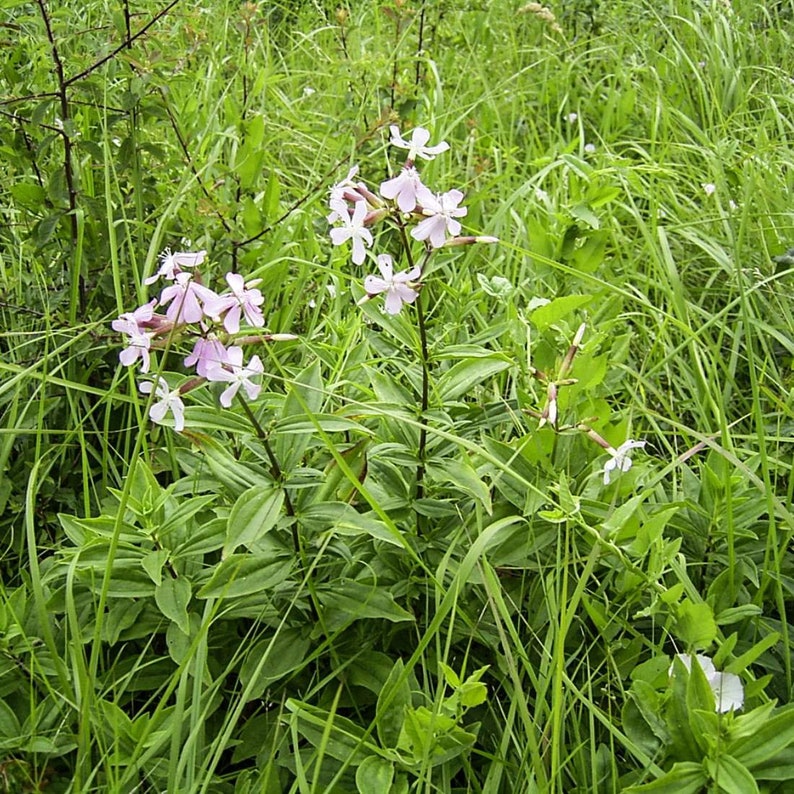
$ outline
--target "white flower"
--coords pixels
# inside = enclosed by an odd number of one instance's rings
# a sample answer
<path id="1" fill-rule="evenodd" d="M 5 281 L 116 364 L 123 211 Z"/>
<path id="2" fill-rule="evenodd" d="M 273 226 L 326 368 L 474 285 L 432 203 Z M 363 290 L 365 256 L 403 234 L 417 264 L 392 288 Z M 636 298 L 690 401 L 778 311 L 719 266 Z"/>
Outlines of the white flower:
<path id="1" fill-rule="evenodd" d="M 378 266 L 383 278 L 371 274 L 365 278 L 364 285 L 367 295 L 363 300 L 380 293 L 386 293 L 385 306 L 386 312 L 392 315 L 398 314 L 402 307 L 403 303 L 413 303 L 418 295 L 418 290 L 409 283 L 418 280 L 421 276 L 421 271 L 418 266 L 409 271 L 402 271 L 396 274 L 393 273 L 393 264 L 391 256 L 387 254 L 380 254 L 377 259 Z"/>
<path id="2" fill-rule="evenodd" d="M 170 391 L 167 381 L 162 376 L 157 376 L 157 382 L 145 381 L 139 385 L 139 389 L 142 393 L 149 394 L 155 389 L 156 396 L 161 399 L 157 402 L 153 403 L 149 411 L 149 416 L 155 423 L 162 424 L 165 417 L 170 410 L 174 415 L 174 429 L 181 432 L 184 428 L 184 404 L 180 396 L 179 388 Z"/>
<path id="3" fill-rule="evenodd" d="M 390 143 L 395 147 L 409 150 L 407 160 L 411 162 L 415 161 L 417 157 L 427 160 L 432 160 L 437 155 L 449 149 L 449 144 L 443 141 L 437 145 L 427 146 L 430 136 L 429 131 L 421 127 L 414 128 L 410 141 L 404 140 L 401 136 L 399 128 L 393 124 L 390 128 L 391 136 Z"/>
<path id="4" fill-rule="evenodd" d="M 596 152 L 596 147 L 595 145 L 591 143 L 587 143 L 584 147 L 585 154 L 586 153 L 591 154 Z"/>
<path id="5" fill-rule="evenodd" d="M 610 483 L 611 472 L 616 468 L 622 472 L 626 472 L 632 467 L 632 462 L 629 456 L 630 449 L 639 448 L 643 448 L 647 442 L 629 439 L 616 449 L 610 446 L 607 450 L 612 457 L 605 463 L 603 471 L 605 486 Z"/>
<path id="6" fill-rule="evenodd" d="M 144 284 L 149 285 L 157 281 L 161 276 L 168 280 L 173 281 L 178 273 L 185 267 L 195 267 L 202 264 L 206 256 L 206 251 L 193 252 L 171 252 L 170 248 L 166 248 L 160 256 L 160 266 L 158 270 L 155 274 L 144 280 Z"/>
<path id="7" fill-rule="evenodd" d="M 714 194 L 716 190 L 716 185 L 712 183 L 702 183 L 702 187 L 704 192 L 705 192 L 706 196 L 710 196 Z"/>
<path id="8" fill-rule="evenodd" d="M 454 189 L 438 195 L 434 194 L 423 185 L 417 192 L 417 200 L 421 206 L 422 214 L 426 216 L 411 232 L 411 236 L 418 241 L 428 240 L 435 249 L 445 244 L 447 232 L 452 237 L 459 235 L 461 230 L 461 223 L 454 219 L 467 215 L 467 209 L 458 207 L 464 196 L 461 191 Z"/>
<path id="9" fill-rule="evenodd" d="M 696 659 L 700 667 L 704 673 L 715 698 L 715 707 L 717 712 L 722 713 L 742 709 L 744 701 L 744 693 L 741 679 L 735 674 L 717 672 L 713 662 L 707 656 L 700 654 L 693 655 L 683 654 L 676 655 L 691 673 L 692 658 Z M 674 666 L 670 665 L 670 674 L 674 674 Z"/>
<path id="10" fill-rule="evenodd" d="M 223 407 L 230 407 L 233 399 L 242 385 L 251 401 L 257 398 L 261 390 L 261 386 L 252 382 L 251 378 L 264 372 L 263 364 L 258 356 L 253 356 L 247 366 L 243 366 L 243 349 L 237 345 L 228 349 L 226 353 L 226 360 L 221 364 L 216 363 L 208 366 L 207 371 L 208 380 L 229 382 L 231 385 L 221 394 L 220 401 Z"/>
<path id="11" fill-rule="evenodd" d="M 578 118 L 578 114 L 574 112 L 572 112 L 567 115 L 566 119 L 568 123 L 572 124 L 576 122 Z"/>
<path id="12" fill-rule="evenodd" d="M 414 167 L 409 167 L 401 170 L 397 176 L 382 183 L 380 187 L 381 195 L 385 198 L 396 201 L 399 208 L 402 212 L 409 213 L 415 209 L 417 202 L 417 193 L 423 186 L 418 173 Z"/>
<path id="13" fill-rule="evenodd" d="M 342 221 L 343 226 L 332 228 L 330 232 L 331 240 L 335 246 L 341 245 L 348 240 L 352 240 L 352 261 L 356 264 L 362 264 L 366 256 L 365 245 L 371 246 L 373 242 L 372 234 L 364 225 L 364 220 L 367 213 L 366 201 L 357 201 L 351 217 L 346 204 L 342 200 L 332 199 L 330 205 L 336 219 Z"/>

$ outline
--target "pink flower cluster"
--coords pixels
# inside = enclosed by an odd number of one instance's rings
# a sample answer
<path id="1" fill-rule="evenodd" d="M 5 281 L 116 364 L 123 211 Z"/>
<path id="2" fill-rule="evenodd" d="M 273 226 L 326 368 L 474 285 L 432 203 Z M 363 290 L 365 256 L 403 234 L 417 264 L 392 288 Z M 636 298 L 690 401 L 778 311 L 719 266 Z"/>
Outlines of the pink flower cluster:
<path id="1" fill-rule="evenodd" d="M 464 197 L 463 191 L 455 189 L 436 194 L 423 184 L 415 165 L 416 159 L 430 160 L 449 149 L 447 142 L 429 146 L 430 132 L 422 127 L 415 127 L 409 140 L 403 139 L 397 126 L 390 126 L 390 142 L 394 147 L 408 150 L 406 161 L 397 175 L 381 183 L 378 194 L 371 191 L 363 181 L 357 180 L 358 167 L 353 167 L 344 179 L 332 187 L 330 193 L 328 223 L 333 225 L 329 235 L 335 247 L 350 241 L 354 265 L 362 264 L 374 242 L 371 227 L 383 220 L 389 220 L 398 227 L 410 227 L 410 237 L 425 244 L 426 253 L 446 245 L 457 245 L 478 242 L 496 242 L 496 238 L 476 237 L 459 237 L 462 227 L 458 219 L 467 215 L 467 208 L 459 206 Z M 411 268 L 395 274 L 392 259 L 388 254 L 380 254 L 376 259 L 381 276 L 368 276 L 363 284 L 367 294 L 361 302 L 382 293 L 386 294 L 385 307 L 388 314 L 398 314 L 404 303 L 413 303 L 418 295 L 422 268 L 411 263 Z"/>
<path id="2" fill-rule="evenodd" d="M 119 361 L 127 367 L 141 359 L 141 373 L 148 373 L 151 367 L 150 351 L 152 347 L 163 346 L 166 337 L 187 335 L 194 338 L 192 351 L 184 360 L 185 367 L 193 367 L 202 380 L 228 383 L 220 397 L 221 406 L 229 407 L 241 386 L 250 399 L 256 399 L 262 387 L 251 379 L 265 372 L 260 358 L 256 355 L 244 364 L 242 347 L 230 343 L 231 337 L 239 332 L 242 320 L 256 329 L 265 325 L 261 307 L 265 299 L 257 287 L 261 280 L 245 281 L 240 274 L 227 273 L 225 279 L 229 290 L 219 294 L 203 284 L 199 273 L 194 269 L 204 262 L 206 252 L 172 252 L 168 249 L 160 256 L 159 270 L 143 282 L 149 286 L 161 277 L 168 282 L 159 297 L 130 312 L 123 314 L 112 322 L 112 329 L 126 336 L 126 347 L 119 353 Z M 171 389 L 165 379 L 158 375 L 155 380 L 142 383 L 139 390 L 147 394 L 154 393 L 160 399 L 150 407 L 149 415 L 154 422 L 161 423 L 169 412 L 174 415 L 174 427 L 180 432 L 184 427 L 184 405 L 180 395 L 203 381 L 194 379 L 176 389 Z M 282 340 L 296 338 L 286 334 L 263 335 L 264 340 Z M 164 315 L 155 311 L 159 307 L 166 307 Z"/>

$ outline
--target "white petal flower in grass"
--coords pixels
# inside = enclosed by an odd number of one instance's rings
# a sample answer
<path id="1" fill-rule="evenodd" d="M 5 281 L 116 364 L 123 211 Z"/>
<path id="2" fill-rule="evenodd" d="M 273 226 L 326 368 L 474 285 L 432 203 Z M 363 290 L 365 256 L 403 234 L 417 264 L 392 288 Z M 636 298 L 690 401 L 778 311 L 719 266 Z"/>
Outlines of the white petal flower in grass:
<path id="1" fill-rule="evenodd" d="M 437 155 L 449 149 L 449 144 L 443 141 L 439 144 L 428 146 L 427 144 L 430 138 L 430 132 L 424 128 L 418 127 L 413 129 L 410 140 L 403 139 L 400 133 L 399 127 L 393 124 L 390 128 L 391 136 L 390 143 L 397 148 L 408 149 L 408 153 L 407 160 L 411 162 L 415 161 L 417 157 L 427 160 L 432 160 Z"/>
<path id="2" fill-rule="evenodd" d="M 417 191 L 417 200 L 423 215 L 427 216 L 411 232 L 411 236 L 418 241 L 428 240 L 433 248 L 438 248 L 444 245 L 448 234 L 453 237 L 459 235 L 462 227 L 460 223 L 456 218 L 465 216 L 468 209 L 458 207 L 464 196 L 460 190 L 454 189 L 442 194 L 434 194 L 424 186 Z"/>
<path id="3" fill-rule="evenodd" d="M 231 335 L 239 332 L 241 315 L 244 315 L 248 324 L 254 327 L 264 327 L 264 319 L 260 307 L 264 300 L 262 293 L 256 286 L 262 281 L 258 279 L 245 283 L 242 275 L 234 273 L 226 273 L 226 279 L 231 291 L 206 302 L 204 306 L 204 311 L 207 316 L 218 317 L 225 313 L 224 326 Z"/>
<path id="4" fill-rule="evenodd" d="M 227 382 L 231 385 L 221 394 L 220 401 L 223 407 L 230 407 L 232 402 L 240 387 L 243 387 L 249 399 L 253 400 L 257 398 L 261 390 L 261 385 L 253 383 L 251 378 L 264 373 L 264 367 L 259 357 L 255 355 L 245 367 L 243 363 L 243 349 L 237 345 L 227 349 L 225 362 L 221 365 L 213 365 L 208 367 L 207 376 L 209 380 Z"/>
<path id="5" fill-rule="evenodd" d="M 627 472 L 632 466 L 632 461 L 629 454 L 632 449 L 645 447 L 646 442 L 629 439 L 616 449 L 611 447 L 607 449 L 611 457 L 605 464 L 603 469 L 604 483 L 607 486 L 610 482 L 612 472 L 616 469 L 622 472 Z"/>
<path id="6" fill-rule="evenodd" d="M 413 303 L 418 295 L 418 289 L 410 284 L 421 278 L 421 270 L 418 266 L 409 271 L 404 271 L 394 274 L 392 257 L 387 254 L 380 254 L 377 259 L 378 267 L 381 273 L 381 277 L 370 275 L 365 278 L 364 285 L 367 295 L 360 303 L 377 294 L 385 293 L 385 308 L 387 313 L 394 315 L 399 313 L 404 303 Z"/>
<path id="7" fill-rule="evenodd" d="M 330 234 L 332 243 L 337 246 L 342 244 L 348 240 L 352 242 L 352 261 L 356 264 L 362 264 L 366 256 L 365 244 L 370 247 L 373 243 L 372 233 L 364 226 L 364 219 L 368 212 L 366 202 L 362 200 L 355 202 L 355 207 L 351 216 L 344 201 L 331 199 L 330 206 L 337 220 L 341 221 L 343 225 L 331 229 Z"/>
<path id="8" fill-rule="evenodd" d="M 144 381 L 139 385 L 139 389 L 142 393 L 149 394 L 154 390 L 156 395 L 160 400 L 152 404 L 149 411 L 150 418 L 157 424 L 162 424 L 169 411 L 174 415 L 174 428 L 178 431 L 184 430 L 184 404 L 180 396 L 179 388 L 171 390 L 166 380 L 158 375 L 156 382 L 150 381 Z"/>
<path id="9" fill-rule="evenodd" d="M 157 281 L 161 276 L 167 280 L 174 280 L 177 274 L 181 272 L 184 267 L 195 267 L 202 264 L 206 256 L 206 251 L 192 252 L 171 252 L 170 248 L 166 248 L 160 256 L 160 266 L 157 272 L 153 275 L 144 280 L 144 284 L 149 285 Z"/>
<path id="10" fill-rule="evenodd" d="M 395 201 L 402 212 L 409 213 L 415 209 L 417 204 L 417 193 L 423 186 L 418 173 L 414 167 L 409 167 L 401 170 L 397 176 L 382 183 L 380 187 L 381 195 L 385 198 Z"/>
<path id="11" fill-rule="evenodd" d="M 715 698 L 715 707 L 717 712 L 722 713 L 742 709 L 744 702 L 744 692 L 740 677 L 734 674 L 718 672 L 710 658 L 701 654 L 692 655 L 686 654 L 678 654 L 677 657 L 691 673 L 693 658 L 697 663 L 704 673 Z M 670 665 L 670 675 L 674 674 L 674 666 Z"/>

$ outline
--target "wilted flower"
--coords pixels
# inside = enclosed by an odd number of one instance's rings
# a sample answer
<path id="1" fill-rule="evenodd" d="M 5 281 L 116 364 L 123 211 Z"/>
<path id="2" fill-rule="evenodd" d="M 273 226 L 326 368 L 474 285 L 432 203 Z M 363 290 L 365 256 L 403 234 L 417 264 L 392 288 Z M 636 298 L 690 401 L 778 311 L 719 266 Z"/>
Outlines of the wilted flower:
<path id="1" fill-rule="evenodd" d="M 194 267 L 202 264 L 206 256 L 206 251 L 203 250 L 198 252 L 171 252 L 170 248 L 166 248 L 160 256 L 160 265 L 159 269 L 155 274 L 144 280 L 143 284 L 150 285 L 157 281 L 161 276 L 168 280 L 174 280 L 184 267 Z"/>
<path id="2" fill-rule="evenodd" d="M 160 400 L 152 404 L 149 411 L 149 416 L 155 423 L 162 424 L 165 417 L 170 410 L 174 417 L 174 426 L 177 431 L 182 431 L 184 427 L 184 404 L 180 396 L 179 388 L 170 391 L 167 381 L 162 376 L 157 376 L 156 384 L 151 381 L 144 381 L 138 386 L 142 393 L 149 394 L 154 390 Z"/>
<path id="3" fill-rule="evenodd" d="M 418 295 L 418 290 L 410 284 L 421 277 L 421 271 L 418 266 L 409 271 L 404 271 L 394 274 L 392 257 L 387 254 L 380 254 L 376 260 L 382 277 L 370 275 L 365 278 L 364 285 L 367 295 L 364 301 L 373 296 L 382 293 L 386 293 L 385 304 L 386 312 L 393 315 L 398 314 L 402 307 L 403 303 L 413 303 Z"/>
<path id="4" fill-rule="evenodd" d="M 422 214 L 428 216 L 417 225 L 411 232 L 411 236 L 420 241 L 428 240 L 433 247 L 437 248 L 444 245 L 447 233 L 453 237 L 459 235 L 461 230 L 461 223 L 454 219 L 467 215 L 467 209 L 457 207 L 464 195 L 461 191 L 454 189 L 442 194 L 434 194 L 424 186 L 417 193 L 417 198 L 422 209 Z"/>
<path id="5" fill-rule="evenodd" d="M 606 449 L 610 453 L 611 457 L 604 465 L 603 473 L 604 475 L 604 484 L 607 485 L 610 483 L 611 472 L 616 469 L 622 472 L 627 472 L 632 466 L 632 462 L 629 456 L 630 450 L 637 448 L 643 448 L 647 442 L 628 439 L 616 449 L 610 446 Z"/>
<path id="6" fill-rule="evenodd" d="M 401 136 L 399 129 L 395 124 L 390 127 L 391 136 L 390 143 L 395 147 L 409 150 L 407 161 L 413 163 L 417 157 L 427 160 L 432 160 L 437 155 L 449 149 L 449 144 L 443 141 L 437 145 L 429 146 L 426 145 L 430 138 L 429 131 L 421 127 L 414 128 L 410 141 L 404 140 Z"/>
<path id="7" fill-rule="evenodd" d="M 352 240 L 352 261 L 356 264 L 362 264 L 366 256 L 365 244 L 371 246 L 373 242 L 372 234 L 364 225 L 364 220 L 367 214 L 367 206 L 364 200 L 355 202 L 352 218 L 346 205 L 342 200 L 332 199 L 330 205 L 335 217 L 342 222 L 344 226 L 332 228 L 330 234 L 333 244 L 337 246 L 348 240 Z"/>
<path id="8" fill-rule="evenodd" d="M 253 356 L 247 366 L 243 366 L 243 349 L 238 346 L 232 346 L 226 352 L 226 360 L 221 364 L 213 363 L 207 367 L 207 379 L 214 381 L 230 382 L 230 386 L 221 394 L 220 401 L 223 407 L 230 407 L 233 399 L 242 385 L 251 400 L 255 400 L 261 390 L 261 386 L 252 382 L 251 378 L 264 372 L 263 364 L 258 356 Z"/>
<path id="9" fill-rule="evenodd" d="M 744 701 L 744 692 L 740 677 L 734 674 L 717 672 L 712 660 L 701 654 L 692 655 L 686 654 L 677 654 L 677 658 L 684 664 L 688 672 L 691 672 L 692 659 L 695 659 L 704 673 L 715 698 L 715 707 L 717 712 L 722 713 L 742 709 Z M 670 665 L 670 675 L 674 675 L 674 665 Z"/>

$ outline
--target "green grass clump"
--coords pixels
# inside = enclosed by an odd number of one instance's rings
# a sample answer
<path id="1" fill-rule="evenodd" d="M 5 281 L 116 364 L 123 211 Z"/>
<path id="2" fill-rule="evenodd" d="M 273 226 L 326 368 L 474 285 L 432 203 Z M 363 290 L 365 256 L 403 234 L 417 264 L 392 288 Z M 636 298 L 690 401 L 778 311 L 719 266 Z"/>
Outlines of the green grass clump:
<path id="1" fill-rule="evenodd" d="M 794 357 L 792 178 L 792 3 L 710 0 L 520 3 L 437 2 L 107 3 L 38 0 L 2 11 L 0 298 L 0 792 L 667 792 L 787 792 L 794 781 L 792 692 Z M 209 252 L 200 275 L 220 291 L 227 271 L 261 281 L 265 327 L 248 335 L 265 368 L 257 398 L 221 409 L 217 384 L 185 391 L 185 430 L 151 422 L 136 370 L 119 365 L 122 340 L 109 323 L 159 294 L 145 283 L 164 249 Z M 463 233 L 500 240 L 427 252 L 399 213 L 382 226 L 363 266 L 329 240 L 328 191 L 354 166 L 373 190 L 398 170 L 404 153 L 389 144 L 389 125 L 427 128 L 451 150 L 417 167 L 432 189 L 464 191 Z M 362 281 L 387 250 L 400 270 L 422 263 L 422 291 L 397 316 L 383 314 L 381 296 L 365 302 Z M 190 342 L 164 333 L 149 374 L 185 387 Z M 604 465 L 629 437 L 646 443 L 605 483 Z"/>

